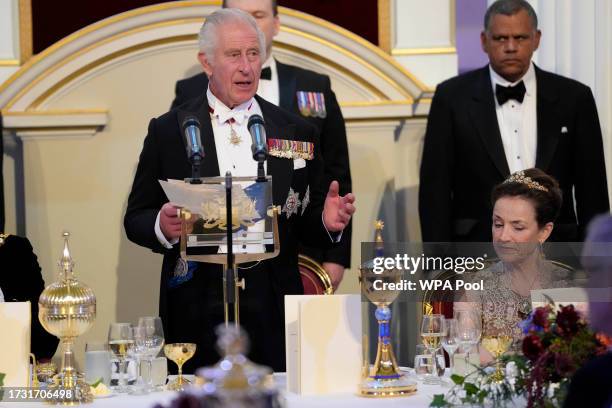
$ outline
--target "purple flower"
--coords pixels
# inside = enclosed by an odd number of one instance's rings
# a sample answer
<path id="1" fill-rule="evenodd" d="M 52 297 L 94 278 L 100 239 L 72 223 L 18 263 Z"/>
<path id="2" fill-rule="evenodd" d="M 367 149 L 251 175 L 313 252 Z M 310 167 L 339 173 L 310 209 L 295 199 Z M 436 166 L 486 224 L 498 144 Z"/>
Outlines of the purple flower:
<path id="1" fill-rule="evenodd" d="M 532 329 L 533 323 L 533 313 L 530 313 L 526 318 L 519 323 L 519 327 L 521 328 L 522 332 L 524 335 L 528 334 L 531 329 Z"/>

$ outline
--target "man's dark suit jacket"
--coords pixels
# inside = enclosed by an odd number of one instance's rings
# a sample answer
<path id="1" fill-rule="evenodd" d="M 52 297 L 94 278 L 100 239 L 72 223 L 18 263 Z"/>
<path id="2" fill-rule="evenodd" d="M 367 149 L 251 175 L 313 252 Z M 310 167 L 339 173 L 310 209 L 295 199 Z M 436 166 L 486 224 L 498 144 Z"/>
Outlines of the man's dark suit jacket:
<path id="1" fill-rule="evenodd" d="M 220 176 L 208 104 L 205 93 L 150 122 L 129 198 L 124 223 L 128 238 L 138 244 L 164 254 L 161 277 L 160 308 L 167 343 L 178 342 L 192 342 L 198 345 L 196 355 L 184 367 L 188 373 L 195 368 L 216 363 L 220 357 L 216 354 L 214 329 L 223 319 L 222 272 L 221 266 L 203 263 L 193 263 L 197 269 L 189 280 L 178 285 L 169 285 L 179 256 L 178 244 L 169 250 L 160 244 L 154 232 L 154 226 L 158 212 L 167 199 L 157 180 L 190 178 L 191 171 L 180 126 L 187 115 L 197 115 L 202 127 L 202 139 L 205 155 L 201 171 L 203 177 Z M 321 188 L 322 166 L 315 127 L 297 116 L 284 111 L 256 96 L 262 112 L 268 137 L 313 142 L 315 147 L 314 160 L 307 160 L 306 167 L 293 170 L 293 160 L 270 156 L 267 161 L 268 174 L 273 178 L 273 200 L 275 205 L 284 206 L 291 187 L 302 198 L 310 185 L 310 203 L 302 215 L 302 208 L 288 218 L 284 212 L 279 216 L 280 255 L 239 273 L 246 281 L 246 290 L 240 292 L 241 325 L 248 331 L 251 342 L 251 358 L 258 363 L 268 365 L 276 371 L 285 371 L 284 309 L 284 296 L 288 294 L 302 294 L 303 290 L 297 263 L 297 239 L 313 245 L 331 245 L 331 241 L 322 223 L 323 192 Z"/>
<path id="2" fill-rule="evenodd" d="M 510 175 L 497 120 L 494 98 L 488 66 L 442 82 L 437 88 L 430 110 L 425 138 L 420 177 L 419 207 L 423 242 L 471 241 L 476 242 L 490 242 L 492 206 L 490 197 L 493 187 Z M 537 95 L 537 149 L 535 166 L 557 179 L 563 192 L 563 205 L 551 238 L 557 241 L 574 241 L 583 239 L 586 226 L 595 215 L 609 211 L 608 194 L 601 131 L 594 99 L 589 88 L 579 82 L 544 71 L 536 67 Z"/>
<path id="3" fill-rule="evenodd" d="M 10 235 L 6 239 L 4 244 L 0 246 L 0 263 L 1 267 L 0 278 L 0 287 L 3 293 L 5 301 L 31 302 L 31 351 L 38 359 L 50 359 L 55 354 L 59 339 L 44 330 L 38 318 L 38 300 L 45 286 L 37 259 L 29 240 L 26 238 Z"/>
<path id="4" fill-rule="evenodd" d="M 564 403 L 564 408 L 580 408 L 584 407 L 595 408 L 608 408 L 612 406 L 612 353 L 608 353 L 593 359 L 575 373 L 571 381 L 567 397 Z"/>
<path id="5" fill-rule="evenodd" d="M 325 192 L 332 180 L 337 180 L 340 185 L 340 194 L 344 195 L 352 191 L 347 142 L 344 120 L 334 92 L 332 91 L 329 77 L 315 72 L 276 61 L 279 85 L 279 106 L 288 111 L 300 115 L 297 102 L 296 91 L 321 92 L 324 96 L 327 115 L 325 119 L 314 117 L 303 117 L 318 128 L 320 137 L 321 149 L 324 165 L 323 188 Z M 341 242 L 337 246 L 325 251 L 314 247 L 300 246 L 300 252 L 313 258 L 320 262 L 331 262 L 350 267 L 351 241 L 351 232 L 352 228 L 350 223 L 343 233 Z M 171 109 L 181 104 L 206 92 L 208 81 L 206 74 L 202 73 L 176 82 L 175 96 Z"/>

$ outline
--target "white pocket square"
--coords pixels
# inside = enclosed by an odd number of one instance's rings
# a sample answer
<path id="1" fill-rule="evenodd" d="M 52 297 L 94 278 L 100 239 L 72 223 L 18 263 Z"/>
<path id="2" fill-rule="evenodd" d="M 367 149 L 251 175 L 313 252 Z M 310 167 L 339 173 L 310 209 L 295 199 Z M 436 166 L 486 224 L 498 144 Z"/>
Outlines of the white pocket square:
<path id="1" fill-rule="evenodd" d="M 563 134 L 568 133 L 568 131 L 567 127 L 563 126 L 561 129 L 561 133 Z"/>
<path id="2" fill-rule="evenodd" d="M 293 169 L 295 170 L 303 168 L 306 166 L 306 162 L 305 159 L 301 158 L 299 158 L 293 160 Z"/>

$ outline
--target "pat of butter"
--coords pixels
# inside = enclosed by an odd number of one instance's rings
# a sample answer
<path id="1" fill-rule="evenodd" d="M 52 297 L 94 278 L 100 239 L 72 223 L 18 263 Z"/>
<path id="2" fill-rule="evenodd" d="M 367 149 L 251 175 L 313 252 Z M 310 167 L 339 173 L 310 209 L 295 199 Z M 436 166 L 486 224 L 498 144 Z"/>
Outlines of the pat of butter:
<path id="1" fill-rule="evenodd" d="M 110 391 L 108 387 L 103 383 L 99 383 L 96 387 L 91 387 L 91 391 L 94 397 L 105 396 L 110 394 Z"/>

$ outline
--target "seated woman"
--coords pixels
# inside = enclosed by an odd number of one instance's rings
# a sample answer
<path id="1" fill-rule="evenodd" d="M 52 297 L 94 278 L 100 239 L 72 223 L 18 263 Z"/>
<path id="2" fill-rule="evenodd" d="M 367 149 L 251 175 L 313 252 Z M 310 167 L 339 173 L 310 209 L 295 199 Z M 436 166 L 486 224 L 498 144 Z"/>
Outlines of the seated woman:
<path id="1" fill-rule="evenodd" d="M 542 250 L 542 245 L 551 234 L 562 203 L 562 194 L 557 181 L 540 170 L 534 168 L 514 173 L 502 183 L 496 186 L 492 193 L 493 212 L 492 217 L 492 229 L 493 245 L 499 261 L 488 268 L 472 274 L 467 279 L 474 282 L 484 281 L 483 291 L 465 291 L 454 305 L 454 310 L 472 310 L 482 317 L 482 336 L 510 335 L 515 343 L 522 339 L 523 334 L 519 324 L 531 311 L 531 290 L 567 286 L 568 271 L 558 267 L 546 260 Z M 480 347 L 481 364 L 489 362 L 492 358 L 489 352 Z"/>

